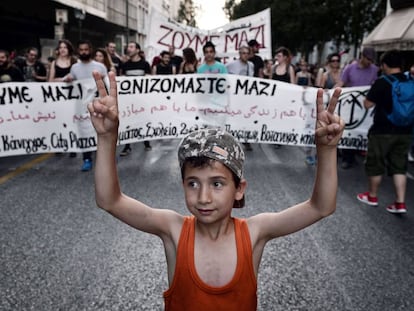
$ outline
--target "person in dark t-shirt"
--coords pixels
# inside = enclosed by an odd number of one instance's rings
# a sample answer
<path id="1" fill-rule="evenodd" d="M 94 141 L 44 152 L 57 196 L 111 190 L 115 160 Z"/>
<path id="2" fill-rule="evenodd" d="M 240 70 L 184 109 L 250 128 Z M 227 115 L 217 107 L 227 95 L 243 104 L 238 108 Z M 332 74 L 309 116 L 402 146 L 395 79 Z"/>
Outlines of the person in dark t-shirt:
<path id="1" fill-rule="evenodd" d="M 388 115 L 392 112 L 393 106 L 392 90 L 391 81 L 395 80 L 404 81 L 408 78 L 401 72 L 402 64 L 402 53 L 396 50 L 391 50 L 384 53 L 381 57 L 381 65 L 384 75 L 376 79 L 369 91 L 364 102 L 365 109 L 375 107 L 374 114 L 373 123 L 368 132 L 368 149 L 365 163 L 365 171 L 368 178 L 368 191 L 358 194 L 356 199 L 370 206 L 375 206 L 379 205 L 377 196 L 382 177 L 386 173 L 392 176 L 395 192 L 395 201 L 387 206 L 386 210 L 391 213 L 406 213 L 405 194 L 406 194 L 408 161 L 408 152 L 411 144 L 413 125 L 405 126 L 401 124 L 394 124 L 388 119 Z"/>
<path id="2" fill-rule="evenodd" d="M 160 58 L 160 63 L 152 67 L 152 74 L 155 75 L 167 75 L 176 74 L 176 67 L 173 66 L 170 61 L 171 60 L 170 53 L 167 51 L 162 51 L 160 55 L 161 59 Z"/>
<path id="3" fill-rule="evenodd" d="M 16 66 L 11 63 L 9 59 L 9 55 L 8 51 L 4 50 L 0 50 L 0 83 L 9 82 L 23 82 L 24 78 L 21 72 Z"/>
<path id="4" fill-rule="evenodd" d="M 150 66 L 148 62 L 143 59 L 140 55 L 141 48 L 139 44 L 135 42 L 129 42 L 127 48 L 127 54 L 129 58 L 126 62 L 122 64 L 121 69 L 121 74 L 127 76 L 143 76 L 151 73 Z M 121 152 L 119 156 L 126 156 L 130 154 L 131 148 L 130 144 L 126 144 Z M 147 151 L 151 150 L 151 146 L 149 141 L 144 141 L 145 149 Z"/>
<path id="5" fill-rule="evenodd" d="M 258 77 L 263 78 L 264 61 L 263 60 L 257 53 L 259 52 L 260 46 L 260 45 L 257 40 L 253 39 L 248 42 L 248 45 L 251 49 L 251 55 L 249 59 L 254 65 L 254 77 Z"/>

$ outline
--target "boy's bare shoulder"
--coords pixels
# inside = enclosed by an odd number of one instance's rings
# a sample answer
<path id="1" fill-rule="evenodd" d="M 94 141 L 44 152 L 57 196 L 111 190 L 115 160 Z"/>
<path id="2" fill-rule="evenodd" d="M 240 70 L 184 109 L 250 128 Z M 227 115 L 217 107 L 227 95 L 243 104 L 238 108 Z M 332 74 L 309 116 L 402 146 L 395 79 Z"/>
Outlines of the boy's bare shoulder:
<path id="1" fill-rule="evenodd" d="M 153 212 L 155 217 L 158 224 L 157 224 L 159 228 L 164 228 L 170 235 L 174 236 L 178 234 L 179 235 L 181 231 L 181 229 L 186 217 L 173 210 L 167 209 L 153 209 Z"/>

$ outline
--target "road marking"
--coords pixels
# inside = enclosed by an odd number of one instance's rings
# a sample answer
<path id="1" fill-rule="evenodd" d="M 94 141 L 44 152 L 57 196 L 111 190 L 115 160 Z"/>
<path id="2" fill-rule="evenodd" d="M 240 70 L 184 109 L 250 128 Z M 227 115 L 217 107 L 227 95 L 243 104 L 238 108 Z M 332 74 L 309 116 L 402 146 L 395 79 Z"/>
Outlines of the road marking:
<path id="1" fill-rule="evenodd" d="M 16 168 L 16 169 L 9 173 L 3 176 L 0 176 L 0 185 L 17 176 L 32 168 L 33 166 L 46 160 L 52 156 L 53 155 L 55 154 L 51 153 L 49 154 L 44 154 Z"/>
<path id="2" fill-rule="evenodd" d="M 275 148 L 275 146 L 271 144 L 260 144 L 259 143 L 260 147 L 267 158 L 270 162 L 270 163 L 277 164 L 282 164 L 282 162 L 278 155 L 276 153 L 278 152 L 274 152 Z"/>

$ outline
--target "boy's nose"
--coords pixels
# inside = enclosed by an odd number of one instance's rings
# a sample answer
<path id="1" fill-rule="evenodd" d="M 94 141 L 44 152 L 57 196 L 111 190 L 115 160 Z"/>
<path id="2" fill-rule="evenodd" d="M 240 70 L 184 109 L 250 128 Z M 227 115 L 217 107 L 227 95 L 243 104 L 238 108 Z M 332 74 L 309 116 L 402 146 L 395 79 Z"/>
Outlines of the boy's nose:
<path id="1" fill-rule="evenodd" d="M 205 204 L 210 203 L 211 201 L 211 195 L 210 190 L 208 186 L 202 186 L 200 189 L 199 194 L 199 198 L 198 198 L 200 203 Z"/>

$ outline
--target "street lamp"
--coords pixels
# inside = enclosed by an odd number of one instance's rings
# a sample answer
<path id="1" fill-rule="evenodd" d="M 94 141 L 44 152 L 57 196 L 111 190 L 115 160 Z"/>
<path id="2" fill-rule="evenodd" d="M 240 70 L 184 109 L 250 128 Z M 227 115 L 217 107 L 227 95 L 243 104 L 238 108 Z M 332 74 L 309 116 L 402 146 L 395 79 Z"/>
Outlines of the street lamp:
<path id="1" fill-rule="evenodd" d="M 74 11 L 74 15 L 77 20 L 78 20 L 79 34 L 79 40 L 82 40 L 82 22 L 85 18 L 86 16 L 86 12 L 84 10 L 76 9 L 75 7 Z"/>

